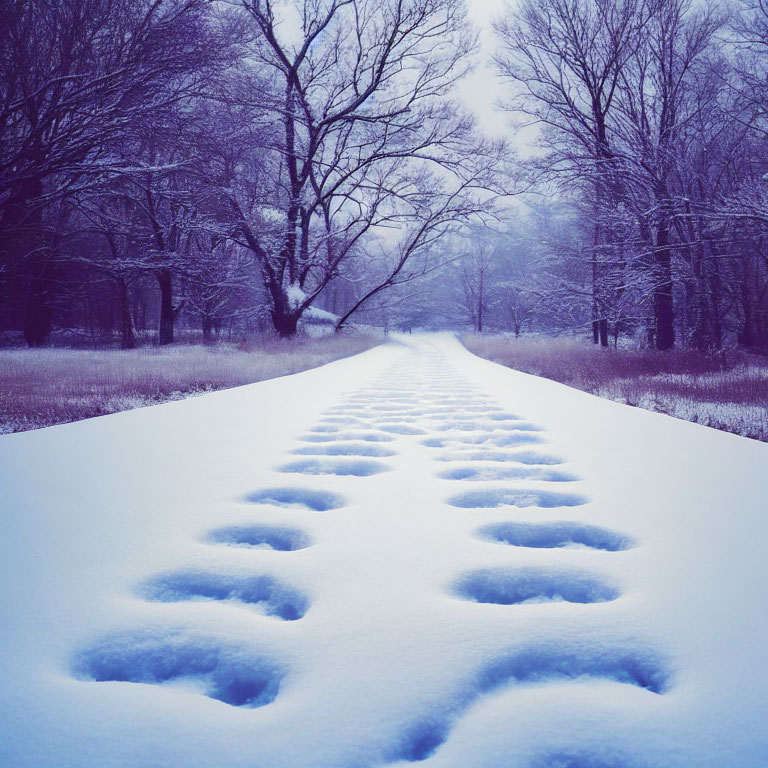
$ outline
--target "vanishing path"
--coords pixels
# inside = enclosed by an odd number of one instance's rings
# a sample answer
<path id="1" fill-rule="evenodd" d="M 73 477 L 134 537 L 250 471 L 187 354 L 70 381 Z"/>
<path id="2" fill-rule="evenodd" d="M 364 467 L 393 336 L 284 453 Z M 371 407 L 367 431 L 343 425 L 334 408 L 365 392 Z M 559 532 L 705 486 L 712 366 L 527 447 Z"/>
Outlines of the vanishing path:
<path id="1" fill-rule="evenodd" d="M 54 751 L 59 766 L 235 766 L 335 768 L 414 764 L 441 766 L 683 766 L 768 765 L 768 745 L 761 725 L 768 701 L 764 660 L 765 598 L 755 584 L 768 570 L 756 542 L 764 534 L 767 446 L 611 403 L 476 359 L 447 337 L 403 337 L 399 342 L 315 371 L 207 397 L 0 440 L 8 501 L 9 612 L 19 619 L 5 634 L 4 682 L 13 690 L 0 747 L 2 765 L 48 765 Z"/>

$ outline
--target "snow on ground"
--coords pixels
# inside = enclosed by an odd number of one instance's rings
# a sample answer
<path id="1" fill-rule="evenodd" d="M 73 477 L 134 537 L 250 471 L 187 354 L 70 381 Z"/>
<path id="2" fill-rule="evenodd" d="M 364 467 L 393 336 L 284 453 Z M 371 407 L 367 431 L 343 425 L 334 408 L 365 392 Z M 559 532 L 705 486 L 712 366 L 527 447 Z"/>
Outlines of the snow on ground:
<path id="1" fill-rule="evenodd" d="M 475 358 L 448 336 L 413 336 L 302 374 L 145 409 L 0 438 L 2 605 L 0 678 L 0 766 L 78 768 L 144 767 L 359 768 L 420 762 L 430 768 L 768 766 L 768 713 L 766 506 L 768 445 L 621 405 Z"/>

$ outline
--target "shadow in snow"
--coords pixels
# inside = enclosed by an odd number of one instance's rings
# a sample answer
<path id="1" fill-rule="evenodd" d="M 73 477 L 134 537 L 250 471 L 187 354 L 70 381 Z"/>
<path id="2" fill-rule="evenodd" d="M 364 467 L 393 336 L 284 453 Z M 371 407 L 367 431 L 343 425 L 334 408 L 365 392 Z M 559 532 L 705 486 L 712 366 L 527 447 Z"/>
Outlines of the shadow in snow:
<path id="1" fill-rule="evenodd" d="M 505 685 L 542 684 L 569 681 L 577 682 L 598 679 L 636 686 L 656 694 L 663 694 L 669 689 L 669 675 L 665 664 L 659 656 L 643 646 L 627 647 L 605 644 L 592 640 L 577 646 L 555 641 L 524 646 L 513 650 L 486 665 L 475 678 L 467 683 L 463 691 L 446 710 L 414 724 L 406 730 L 392 757 L 397 759 L 415 762 L 427 759 L 447 740 L 455 720 L 480 697 Z M 606 764 L 595 763 L 594 768 L 607 768 Z M 590 763 L 572 763 L 586 768 Z"/>
<path id="2" fill-rule="evenodd" d="M 493 508 L 508 505 L 520 507 L 536 507 L 547 508 L 571 506 L 578 506 L 588 503 L 589 499 L 581 495 L 542 490 L 520 489 L 489 488 L 470 491 L 453 496 L 446 501 L 449 505 L 461 508 Z"/>
<path id="3" fill-rule="evenodd" d="M 428 447 L 435 447 L 440 448 L 445 447 L 465 445 L 469 446 L 492 445 L 499 447 L 503 447 L 512 445 L 540 443 L 544 442 L 543 438 L 537 435 L 521 432 L 522 433 L 498 434 L 488 433 L 469 436 L 449 436 L 425 439 L 422 444 Z"/>
<path id="4" fill-rule="evenodd" d="M 381 428 L 380 424 L 393 424 L 393 419 L 397 419 L 397 423 L 404 424 L 409 424 L 418 421 L 418 416 L 410 414 L 389 414 L 380 416 L 372 417 L 370 421 L 377 428 Z"/>
<path id="5" fill-rule="evenodd" d="M 574 750 L 560 750 L 544 753 L 534 758 L 529 768 L 631 768 L 637 764 L 626 754 L 615 756 L 615 748 L 610 748 L 612 757 L 606 759 L 586 751 Z"/>
<path id="6" fill-rule="evenodd" d="M 333 475 L 365 477 L 389 471 L 389 467 L 379 462 L 363 459 L 356 460 L 352 459 L 308 459 L 294 462 L 277 467 L 277 471 L 284 473 L 293 473 L 313 475 Z"/>
<path id="7" fill-rule="evenodd" d="M 299 529 L 288 527 L 259 524 L 221 527 L 210 532 L 207 537 L 207 541 L 213 543 L 239 547 L 246 547 L 260 549 L 270 549 L 280 551 L 293 551 L 303 549 L 311 546 L 312 542 L 309 536 Z"/>
<path id="8" fill-rule="evenodd" d="M 180 632 L 146 630 L 111 634 L 95 642 L 75 656 L 71 669 L 75 677 L 84 681 L 102 682 L 113 681 L 152 684 L 186 681 L 196 682 L 204 695 L 233 706 L 255 708 L 269 703 L 277 697 L 284 671 L 271 660 L 254 655 L 249 649 L 223 645 L 213 638 L 189 637 Z"/>
<path id="9" fill-rule="evenodd" d="M 157 576 L 145 583 L 139 591 L 145 599 L 168 603 L 199 600 L 232 601 L 258 606 L 265 614 L 289 621 L 297 620 L 303 617 L 309 606 L 307 598 L 299 592 L 270 576 L 238 576 L 215 574 L 202 571 L 181 571 Z"/>
<path id="10" fill-rule="evenodd" d="M 557 680 L 576 680 L 586 678 L 600 678 L 636 686 L 657 694 L 666 693 L 669 685 L 669 675 L 659 656 L 647 649 L 604 646 L 598 641 L 593 641 L 588 646 L 570 649 L 557 643 L 532 645 L 515 651 L 487 666 L 480 675 L 479 686 L 482 691 L 490 691 L 511 682 L 526 683 L 541 683 Z"/>
<path id="11" fill-rule="evenodd" d="M 492 481 L 518 479 L 538 480 L 552 482 L 569 482 L 579 480 L 577 476 L 567 472 L 528 466 L 513 467 L 470 467 L 458 467 L 447 470 L 439 474 L 440 478 L 473 481 Z"/>
<path id="12" fill-rule="evenodd" d="M 491 431 L 498 432 L 508 432 L 517 431 L 528 432 L 541 431 L 541 428 L 527 422 L 498 422 L 490 424 L 476 421 L 458 419 L 454 419 L 435 426 L 435 430 L 441 432 L 455 431 L 456 432 L 487 432 Z"/>
<path id="13" fill-rule="evenodd" d="M 326 491 L 287 487 L 280 487 L 260 490 L 252 493 L 245 497 L 246 501 L 253 503 L 289 507 L 295 507 L 319 511 L 327 511 L 342 507 L 346 502 L 342 496 Z"/>
<path id="14" fill-rule="evenodd" d="M 461 598 L 475 602 L 503 605 L 550 602 L 591 603 L 612 601 L 619 597 L 619 592 L 613 587 L 605 584 L 589 574 L 581 571 L 536 567 L 522 567 L 513 569 L 502 568 L 478 570 L 462 575 L 453 586 L 453 592 Z"/>
<path id="15" fill-rule="evenodd" d="M 394 756 L 395 759 L 413 762 L 423 761 L 434 755 L 438 748 L 447 741 L 451 726 L 449 721 L 432 721 L 426 720 L 416 724 L 407 730 L 402 737 L 401 743 Z"/>
<path id="16" fill-rule="evenodd" d="M 315 434 L 305 435 L 299 439 L 303 442 L 322 443 L 326 442 L 347 441 L 382 442 L 390 442 L 395 439 L 390 435 L 382 434 L 378 434 L 374 432 L 347 432 L 349 433 L 327 434 Z"/>
<path id="17" fill-rule="evenodd" d="M 383 446 L 351 443 L 329 443 L 304 447 L 292 450 L 291 453 L 298 455 L 303 455 L 320 456 L 324 455 L 331 456 L 355 456 L 378 457 L 388 457 L 396 455 L 396 451 Z"/>
<path id="18" fill-rule="evenodd" d="M 512 462 L 530 465 L 558 465 L 566 462 L 563 458 L 534 451 L 519 451 L 511 452 L 488 450 L 474 451 L 476 450 L 455 451 L 457 452 L 442 454 L 436 458 L 440 461 L 477 461 Z"/>
<path id="19" fill-rule="evenodd" d="M 411 426 L 407 424 L 397 423 L 384 423 L 380 424 L 377 424 L 377 429 L 388 433 L 404 435 L 421 435 L 426 434 L 425 431 L 419 428 Z"/>
<path id="20" fill-rule="evenodd" d="M 529 523 L 508 522 L 488 525 L 476 531 L 480 538 L 514 546 L 537 548 L 556 548 L 576 546 L 609 551 L 620 551 L 630 549 L 636 546 L 630 537 L 600 527 L 571 522 Z"/>

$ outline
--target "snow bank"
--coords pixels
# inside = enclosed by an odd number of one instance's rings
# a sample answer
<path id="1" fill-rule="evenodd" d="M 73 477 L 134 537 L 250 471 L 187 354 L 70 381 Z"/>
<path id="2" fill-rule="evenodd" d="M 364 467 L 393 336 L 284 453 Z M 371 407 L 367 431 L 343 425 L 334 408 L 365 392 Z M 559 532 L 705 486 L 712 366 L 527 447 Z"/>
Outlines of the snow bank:
<path id="1" fill-rule="evenodd" d="M 306 373 L 187 400 L 0 439 L 2 606 L 0 765 L 16 767 L 355 768 L 419 763 L 436 768 L 757 766 L 768 764 L 768 669 L 764 662 L 768 619 L 764 595 L 768 445 L 607 401 L 473 357 L 449 337 L 410 337 Z"/>

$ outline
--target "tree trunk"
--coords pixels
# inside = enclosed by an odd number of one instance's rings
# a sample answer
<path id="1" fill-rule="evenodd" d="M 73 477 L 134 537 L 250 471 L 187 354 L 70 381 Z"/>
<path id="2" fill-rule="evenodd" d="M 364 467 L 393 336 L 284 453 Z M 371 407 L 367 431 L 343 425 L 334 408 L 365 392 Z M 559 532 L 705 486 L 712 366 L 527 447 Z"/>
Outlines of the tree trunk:
<path id="1" fill-rule="evenodd" d="M 212 332 L 214 327 L 214 320 L 209 316 L 204 314 L 201 317 L 203 340 L 204 345 L 209 346 L 213 346 L 213 336 Z"/>
<path id="2" fill-rule="evenodd" d="M 31 274 L 25 306 L 23 332 L 25 341 L 29 347 L 41 347 L 47 345 L 52 329 L 52 313 L 51 301 L 52 295 L 51 266 L 44 248 L 41 253 L 34 257 L 29 267 Z"/>
<path id="3" fill-rule="evenodd" d="M 750 348 L 755 346 L 755 340 L 752 303 L 748 288 L 745 280 L 741 287 L 743 315 L 743 320 L 742 329 L 737 334 L 737 342 L 740 347 Z"/>
<path id="4" fill-rule="evenodd" d="M 483 334 L 484 318 L 484 266 L 481 264 L 479 273 L 478 292 L 477 319 L 478 333 Z"/>
<path id="5" fill-rule="evenodd" d="M 671 249 L 669 245 L 669 231 L 666 222 L 658 226 L 657 233 L 656 247 L 654 251 L 653 266 L 654 281 L 653 300 L 655 327 L 655 336 L 656 348 L 663 351 L 673 348 L 675 344 L 673 290 L 671 266 Z"/>
<path id="6" fill-rule="evenodd" d="M 31 280 L 25 309 L 23 333 L 25 341 L 29 347 L 42 347 L 48 343 L 52 327 L 52 312 L 49 302 L 49 282 L 46 275 L 47 265 L 43 264 L 38 272 Z"/>
<path id="7" fill-rule="evenodd" d="M 300 315 L 293 313 L 288 313 L 282 312 L 276 309 L 272 309 L 271 314 L 274 327 L 281 338 L 288 338 L 294 336 L 297 331 L 297 326 Z"/>
<path id="8" fill-rule="evenodd" d="M 167 268 L 163 268 L 154 272 L 159 285 L 161 298 L 158 343 L 161 345 L 167 345 L 173 343 L 174 339 L 174 327 L 176 315 L 176 311 L 173 306 L 172 275 L 171 270 Z"/>
<path id="9" fill-rule="evenodd" d="M 609 334 L 608 323 L 607 319 L 603 317 L 599 321 L 599 332 L 600 346 L 605 347 L 609 347 Z"/>
<path id="10" fill-rule="evenodd" d="M 130 309 L 128 290 L 126 282 L 121 278 L 117 278 L 117 285 L 120 319 L 121 349 L 134 349 L 136 346 Z"/>
<path id="11" fill-rule="evenodd" d="M 51 300 L 53 289 L 49 251 L 42 228 L 43 224 L 43 211 L 38 201 L 42 194 L 42 180 L 36 177 L 22 183 L 2 206 L 0 221 L 0 265 L 20 267 L 28 281 L 23 313 L 23 334 L 28 347 L 40 347 L 47 344 L 52 330 L 52 315 Z"/>

